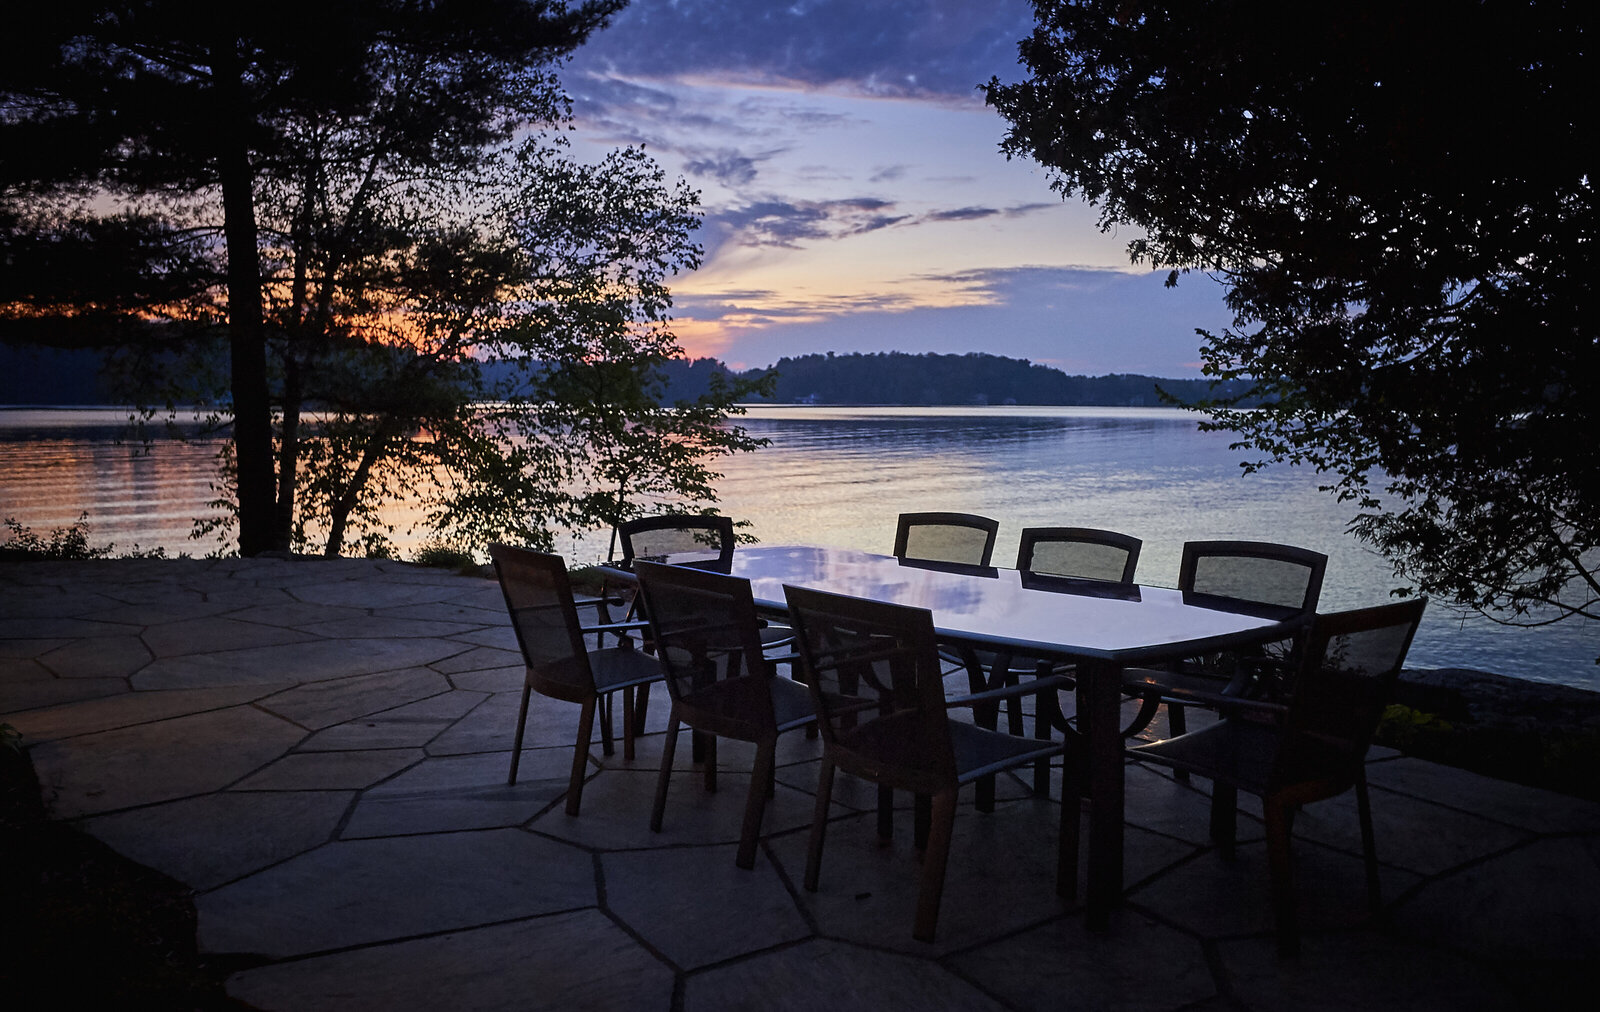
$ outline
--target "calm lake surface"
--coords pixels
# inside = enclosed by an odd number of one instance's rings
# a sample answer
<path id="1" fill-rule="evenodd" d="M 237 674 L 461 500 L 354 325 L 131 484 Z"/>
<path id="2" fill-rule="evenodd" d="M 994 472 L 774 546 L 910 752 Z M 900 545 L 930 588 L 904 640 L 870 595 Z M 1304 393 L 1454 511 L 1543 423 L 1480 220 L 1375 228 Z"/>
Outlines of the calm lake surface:
<path id="1" fill-rule="evenodd" d="M 748 530 L 766 544 L 820 543 L 885 552 L 891 549 L 897 513 L 937 509 L 982 513 L 1002 521 L 995 563 L 1013 563 L 1018 533 L 1025 526 L 1074 525 L 1120 530 L 1144 540 L 1137 578 L 1142 583 L 1173 586 L 1185 540 L 1230 538 L 1287 542 L 1331 556 L 1320 609 L 1330 611 L 1385 602 L 1397 582 L 1386 562 L 1344 533 L 1350 510 L 1320 491 L 1315 473 L 1287 467 L 1243 476 L 1226 434 L 1200 434 L 1194 415 L 1165 408 L 843 408 L 763 406 L 752 408 L 744 423 L 771 446 L 726 464 L 720 488 L 723 512 L 752 523 Z M 91 544 L 205 555 L 218 546 L 187 539 L 194 518 L 208 515 L 217 443 L 157 442 L 146 456 L 114 441 L 122 413 L 112 410 L 0 410 L 0 513 L 44 535 L 88 512 Z M 1507 628 L 1434 601 L 1411 653 L 1410 666 L 1472 668 L 1600 690 L 1600 630 L 1594 622 L 1567 622 L 1536 630 Z M 603 535 L 557 543 L 573 562 L 598 560 L 605 552 Z M 425 539 L 419 534 L 398 540 L 404 553 Z"/>

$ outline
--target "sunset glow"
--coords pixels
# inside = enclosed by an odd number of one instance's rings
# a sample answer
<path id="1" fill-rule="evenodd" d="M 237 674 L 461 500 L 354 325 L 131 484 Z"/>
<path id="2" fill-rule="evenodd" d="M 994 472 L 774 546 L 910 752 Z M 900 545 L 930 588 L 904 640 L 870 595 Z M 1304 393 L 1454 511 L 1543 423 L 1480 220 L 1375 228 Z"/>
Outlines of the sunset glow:
<path id="1" fill-rule="evenodd" d="M 1168 291 L 1148 266 L 1129 264 L 1125 245 L 1136 234 L 1101 232 L 1096 209 L 1056 195 L 1040 167 L 997 154 L 1005 123 L 983 104 L 976 87 L 991 76 L 1016 76 L 1016 43 L 1031 27 L 1030 6 L 1019 0 L 983 5 L 932 2 L 919 11 L 854 4 L 848 31 L 842 33 L 828 4 L 782 9 L 638 0 L 580 51 L 563 76 L 576 101 L 579 145 L 595 153 L 618 144 L 641 144 L 673 175 L 682 175 L 703 193 L 705 264 L 674 283 L 676 332 L 690 356 L 716 356 L 737 367 L 767 366 L 783 356 L 825 351 L 991 352 L 1060 365 L 1070 371 L 1197 375 L 1197 328 L 1217 329 L 1229 322 L 1218 283 L 1197 275 Z"/>

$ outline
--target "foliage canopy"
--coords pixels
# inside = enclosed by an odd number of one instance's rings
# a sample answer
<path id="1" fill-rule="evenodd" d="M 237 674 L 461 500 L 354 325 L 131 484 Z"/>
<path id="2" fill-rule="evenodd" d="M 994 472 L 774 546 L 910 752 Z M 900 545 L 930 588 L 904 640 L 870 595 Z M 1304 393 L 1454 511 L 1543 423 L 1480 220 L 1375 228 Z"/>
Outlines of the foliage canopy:
<path id="1" fill-rule="evenodd" d="M 1227 284 L 1233 327 L 1202 335 L 1205 373 L 1220 380 L 1243 380 L 1272 403 L 1246 412 L 1229 396 L 1212 402 L 1216 426 L 1238 432 L 1249 470 L 1276 460 L 1312 464 L 1328 476 L 1330 490 L 1359 508 L 1351 528 L 1390 557 L 1398 574 L 1507 621 L 1544 622 L 1574 615 L 1600 619 L 1600 440 L 1596 440 L 1600 346 L 1593 293 L 1595 108 L 1587 6 L 1560 2 L 1369 0 L 1310 6 L 1212 0 L 1174 5 L 1125 0 L 1035 0 L 1037 30 L 1019 45 L 1028 80 L 986 85 L 987 101 L 1011 122 L 1001 150 L 1048 166 L 1054 189 L 1095 202 L 1105 227 L 1133 224 L 1145 233 L 1128 245 L 1132 259 L 1171 269 L 1211 271 Z"/>
<path id="2" fill-rule="evenodd" d="M 546 128 L 565 122 L 568 105 L 550 68 L 608 19 L 626 0 L 289 0 L 268 10 L 174 0 L 113 4 L 63 0 L 6 41 L 0 67 L 0 236 L 9 266 L 0 294 L 7 335 L 57 344 L 110 343 L 127 347 L 130 375 L 167 384 L 156 400 L 214 402 L 235 436 L 226 469 L 241 553 L 322 545 L 332 555 L 354 542 L 384 552 L 389 540 L 377 507 L 389 499 L 420 496 L 438 535 L 470 546 L 498 536 L 550 546 L 550 527 L 609 524 L 645 508 L 690 508 L 715 498 L 707 459 L 757 444 L 723 422 L 737 392 L 727 384 L 689 403 L 663 404 L 660 366 L 679 352 L 668 325 L 668 276 L 698 264 L 696 195 L 630 149 L 585 166 Z M 485 361 L 510 361 L 520 382 L 499 385 Z"/>

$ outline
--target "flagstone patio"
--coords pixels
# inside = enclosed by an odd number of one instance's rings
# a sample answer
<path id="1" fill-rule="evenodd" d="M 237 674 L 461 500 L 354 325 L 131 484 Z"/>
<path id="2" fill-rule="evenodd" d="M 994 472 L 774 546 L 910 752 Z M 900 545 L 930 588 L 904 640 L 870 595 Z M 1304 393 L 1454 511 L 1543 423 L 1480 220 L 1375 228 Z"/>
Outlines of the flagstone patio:
<path id="1" fill-rule="evenodd" d="M 1055 804 L 1007 780 L 994 814 L 962 809 L 936 943 L 910 938 L 916 879 L 908 816 L 890 847 L 875 841 L 872 790 L 841 779 L 819 893 L 800 890 L 819 743 L 788 735 L 755 870 L 733 866 L 751 751 L 733 742 L 719 749 L 721 790 L 707 795 L 682 748 L 662 833 L 647 829 L 667 705 L 660 689 L 635 762 L 602 756 L 597 743 L 579 818 L 561 807 L 578 708 L 535 696 L 519 784 L 504 783 L 523 671 L 495 583 L 383 560 L 127 560 L 0 566 L 0 718 L 24 734 L 52 814 L 195 889 L 201 951 L 240 956 L 229 993 L 262 1009 L 518 1008 L 1174 1009 L 1587 1007 L 1600 944 L 1600 806 L 1384 752 L 1369 764 L 1386 905 L 1381 919 L 1368 916 L 1353 798 L 1310 806 L 1296 824 L 1295 857 L 1306 942 L 1298 960 L 1276 957 L 1259 820 L 1244 816 L 1236 860 L 1225 863 L 1208 843 L 1205 785 L 1187 786 L 1136 764 L 1128 767 L 1126 901 L 1104 933 L 1086 931 L 1081 910 L 1051 892 Z"/>

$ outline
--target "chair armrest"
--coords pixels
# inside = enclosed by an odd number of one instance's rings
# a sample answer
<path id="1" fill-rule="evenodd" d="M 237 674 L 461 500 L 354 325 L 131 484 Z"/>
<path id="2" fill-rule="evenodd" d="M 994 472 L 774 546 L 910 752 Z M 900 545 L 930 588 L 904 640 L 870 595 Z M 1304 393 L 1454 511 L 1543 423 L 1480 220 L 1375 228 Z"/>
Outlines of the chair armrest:
<path id="1" fill-rule="evenodd" d="M 650 624 L 646 621 L 630 621 L 626 622 L 607 623 L 588 626 L 580 626 L 580 631 L 585 634 L 604 633 L 617 633 L 647 629 Z"/>
<path id="2" fill-rule="evenodd" d="M 946 700 L 946 707 L 974 706 L 999 700 L 1036 694 L 1054 690 L 1075 688 L 1076 683 L 1074 679 L 1060 675 L 1051 675 L 1033 679 L 1029 681 L 1011 684 Z"/>

